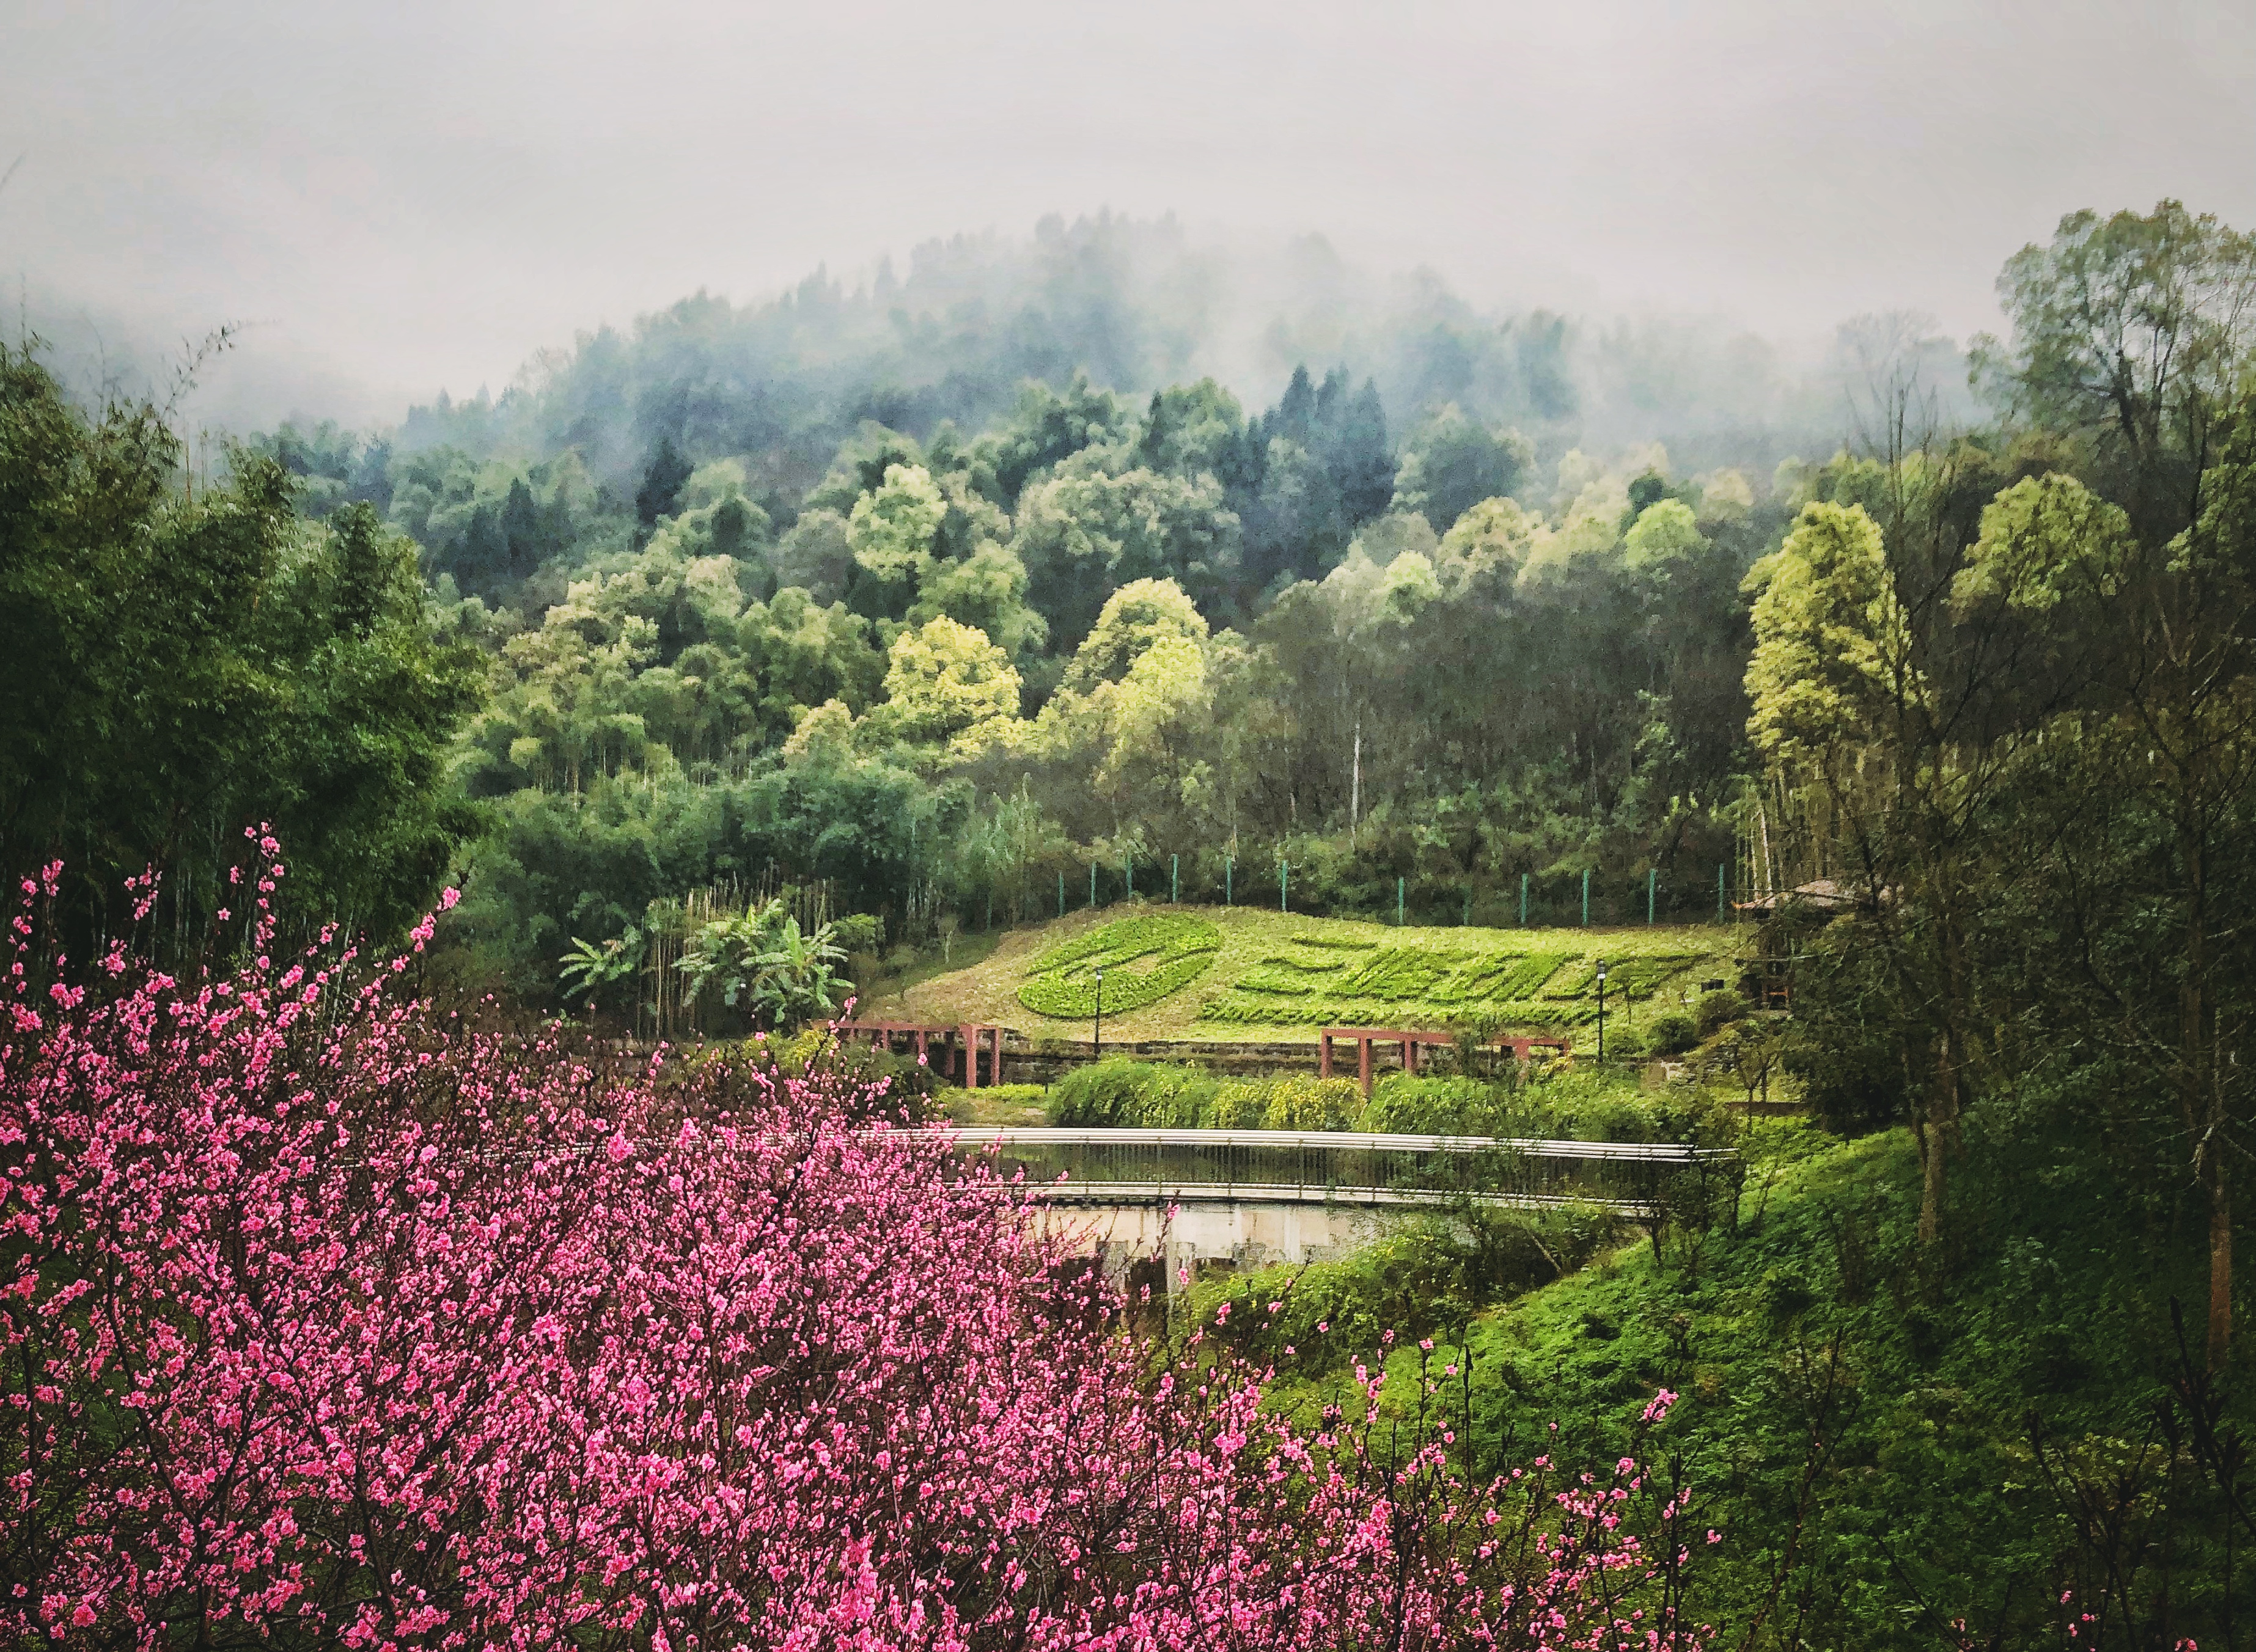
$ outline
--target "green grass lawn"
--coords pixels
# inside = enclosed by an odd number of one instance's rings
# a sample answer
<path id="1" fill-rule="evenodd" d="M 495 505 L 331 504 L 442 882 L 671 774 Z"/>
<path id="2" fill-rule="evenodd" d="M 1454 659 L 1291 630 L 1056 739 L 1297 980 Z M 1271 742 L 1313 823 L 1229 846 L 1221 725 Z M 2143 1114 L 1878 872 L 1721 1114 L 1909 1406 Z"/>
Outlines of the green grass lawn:
<path id="1" fill-rule="evenodd" d="M 1047 1122 L 1045 1105 L 1047 1085 L 1012 1084 L 969 1091 L 951 1085 L 941 1088 L 934 1098 L 940 1110 L 952 1123 L 968 1126 L 1040 1126 Z"/>
<path id="2" fill-rule="evenodd" d="M 1313 918 L 1255 907 L 1217 908 L 1136 901 L 1001 933 L 983 958 L 918 982 L 882 1006 L 889 1018 L 1004 1024 L 1036 1037 L 1086 1037 L 1089 1020 L 1030 1008 L 1023 995 L 1039 973 L 1051 976 L 1037 1002 L 1080 1004 L 1088 993 L 1055 991 L 1056 973 L 1041 969 L 1061 952 L 1094 948 L 1092 931 L 1142 919 L 1180 915 L 1215 926 L 1212 951 L 1153 953 L 1116 966 L 1130 974 L 1166 968 L 1184 979 L 1159 997 L 1104 1017 L 1108 1040 L 1305 1040 L 1322 1025 L 1438 1027 L 1470 1013 L 1498 1015 L 1514 1027 L 1557 1028 L 1585 1026 L 1596 1017 L 1595 963 L 1607 960 L 1609 1025 L 1624 1026 L 1696 996 L 1702 979 L 1736 978 L 1742 931 L 1712 926 L 1637 926 L 1611 928 L 1497 928 L 1409 926 Z"/>

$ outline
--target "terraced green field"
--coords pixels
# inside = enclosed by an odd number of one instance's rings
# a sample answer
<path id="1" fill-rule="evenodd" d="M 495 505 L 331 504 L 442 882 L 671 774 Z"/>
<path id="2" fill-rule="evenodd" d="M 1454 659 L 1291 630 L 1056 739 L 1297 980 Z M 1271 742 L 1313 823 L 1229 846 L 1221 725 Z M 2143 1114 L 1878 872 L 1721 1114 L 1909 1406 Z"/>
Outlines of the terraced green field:
<path id="1" fill-rule="evenodd" d="M 1696 997 L 1703 980 L 1738 978 L 1741 930 L 1717 926 L 1565 929 L 1412 928 L 1308 918 L 1258 909 L 1195 907 L 1141 903 L 1085 913 L 1012 933 L 978 965 L 934 978 L 864 1013 L 945 1021 L 1002 1022 L 1035 1036 L 1086 1036 L 1094 1004 L 1094 971 L 1103 967 L 1105 1038 L 1257 1040 L 1301 1035 L 1327 1024 L 1438 1028 L 1474 1014 L 1526 1028 L 1583 1027 L 1596 1020 L 1596 965 L 1606 960 L 1608 1013 L 1634 1020 Z"/>

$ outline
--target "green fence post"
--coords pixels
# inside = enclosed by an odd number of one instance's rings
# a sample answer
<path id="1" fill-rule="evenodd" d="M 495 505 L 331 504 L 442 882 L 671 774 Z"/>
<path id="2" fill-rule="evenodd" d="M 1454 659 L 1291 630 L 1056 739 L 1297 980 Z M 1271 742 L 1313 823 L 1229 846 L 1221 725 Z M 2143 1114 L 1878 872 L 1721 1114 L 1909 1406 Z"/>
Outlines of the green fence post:
<path id="1" fill-rule="evenodd" d="M 1179 855 L 1171 854 L 1171 903 L 1179 903 Z"/>
<path id="2" fill-rule="evenodd" d="M 1519 925 L 1524 928 L 1527 925 L 1528 916 L 1530 874 L 1523 872 L 1519 902 Z"/>
<path id="3" fill-rule="evenodd" d="M 1648 927 L 1653 926 L 1655 917 L 1655 906 L 1657 888 L 1657 868 L 1648 868 Z"/>
<path id="4" fill-rule="evenodd" d="M 1406 879 L 1398 876 L 1398 902 L 1397 922 L 1398 928 L 1404 927 L 1405 921 L 1404 911 Z"/>
<path id="5" fill-rule="evenodd" d="M 1726 870 L 1724 863 L 1718 863 L 1717 881 L 1717 914 L 1719 921 L 1725 920 L 1727 908 L 1726 883 Z"/>
<path id="6" fill-rule="evenodd" d="M 1289 861 L 1280 861 L 1280 912 L 1288 911 Z"/>
<path id="7" fill-rule="evenodd" d="M 1583 927 L 1588 927 L 1590 921 L 1590 872 L 1587 867 L 1583 874 L 1582 887 L 1582 922 Z"/>

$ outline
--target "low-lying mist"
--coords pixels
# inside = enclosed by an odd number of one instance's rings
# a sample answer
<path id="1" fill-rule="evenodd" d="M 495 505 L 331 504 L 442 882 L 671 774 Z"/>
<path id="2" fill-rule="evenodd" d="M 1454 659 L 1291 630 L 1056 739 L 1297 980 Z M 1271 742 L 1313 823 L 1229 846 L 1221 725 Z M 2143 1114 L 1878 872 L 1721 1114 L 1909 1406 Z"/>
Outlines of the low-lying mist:
<path id="1" fill-rule="evenodd" d="M 595 472 L 624 479 L 661 433 L 715 451 L 758 449 L 793 426 L 845 432 L 869 420 L 924 440 L 945 420 L 976 430 L 1005 408 L 1027 378 L 1064 387 L 1075 373 L 1132 397 L 1211 376 L 1251 406 L 1273 401 L 1299 366 L 1374 383 L 1396 434 L 1451 405 L 1482 422 L 1521 429 L 1546 456 L 1659 442 L 1687 469 L 1821 455 L 1855 434 L 1876 380 L 1914 363 L 1942 423 L 1972 413 L 1961 349 L 1914 312 L 1847 319 L 1831 337 L 1772 336 L 1730 315 L 1652 312 L 1613 315 L 1476 304 L 1428 269 L 1383 272 L 1350 263 L 1317 233 L 1280 242 L 1103 213 L 1070 221 L 1046 216 L 1027 237 L 986 233 L 930 241 L 842 277 L 820 267 L 791 289 L 740 302 L 704 289 L 622 328 L 602 322 L 532 357 L 497 396 L 486 386 L 448 385 L 423 401 L 358 381 L 279 329 L 215 314 L 201 328 L 150 316 L 97 314 L 52 293 L 26 295 L 18 324 L 46 341 L 47 361 L 80 397 L 173 398 L 184 427 L 234 434 L 288 423 L 395 429 L 402 448 L 451 443 L 484 453 L 578 450 Z M 238 327 L 228 348 L 195 359 L 205 338 L 224 325 Z"/>

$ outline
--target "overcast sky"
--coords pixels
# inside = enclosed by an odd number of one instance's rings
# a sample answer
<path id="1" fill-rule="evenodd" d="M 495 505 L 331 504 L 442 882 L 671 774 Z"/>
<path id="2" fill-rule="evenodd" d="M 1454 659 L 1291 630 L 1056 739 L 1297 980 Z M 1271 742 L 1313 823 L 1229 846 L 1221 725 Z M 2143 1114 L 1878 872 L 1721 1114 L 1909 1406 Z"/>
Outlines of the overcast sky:
<path id="1" fill-rule="evenodd" d="M 1777 337 L 1812 333 L 1860 310 L 1921 307 L 1956 336 L 1992 321 L 1991 285 L 2001 259 L 2078 206 L 2146 208 L 2167 194 L 2243 226 L 2256 224 L 2256 0 L 1924 0 L 1844 10 L 1812 3 L 1241 4 L 1235 0 L 890 5 L 652 3 L 93 4 L 85 0 L 0 0 L 0 169 L 22 158 L 0 198 L 0 270 L 39 304 L 171 337 L 232 319 L 254 324 L 230 371 L 304 411 L 395 420 L 409 399 L 504 385 L 531 351 L 704 287 L 751 300 L 824 263 L 849 277 L 932 236 L 990 229 L 1023 235 L 1044 212 L 1175 213 L 1195 229 L 1328 236 L 1350 260 L 1380 272 L 1430 265 L 1484 305 L 1724 313 Z"/>

